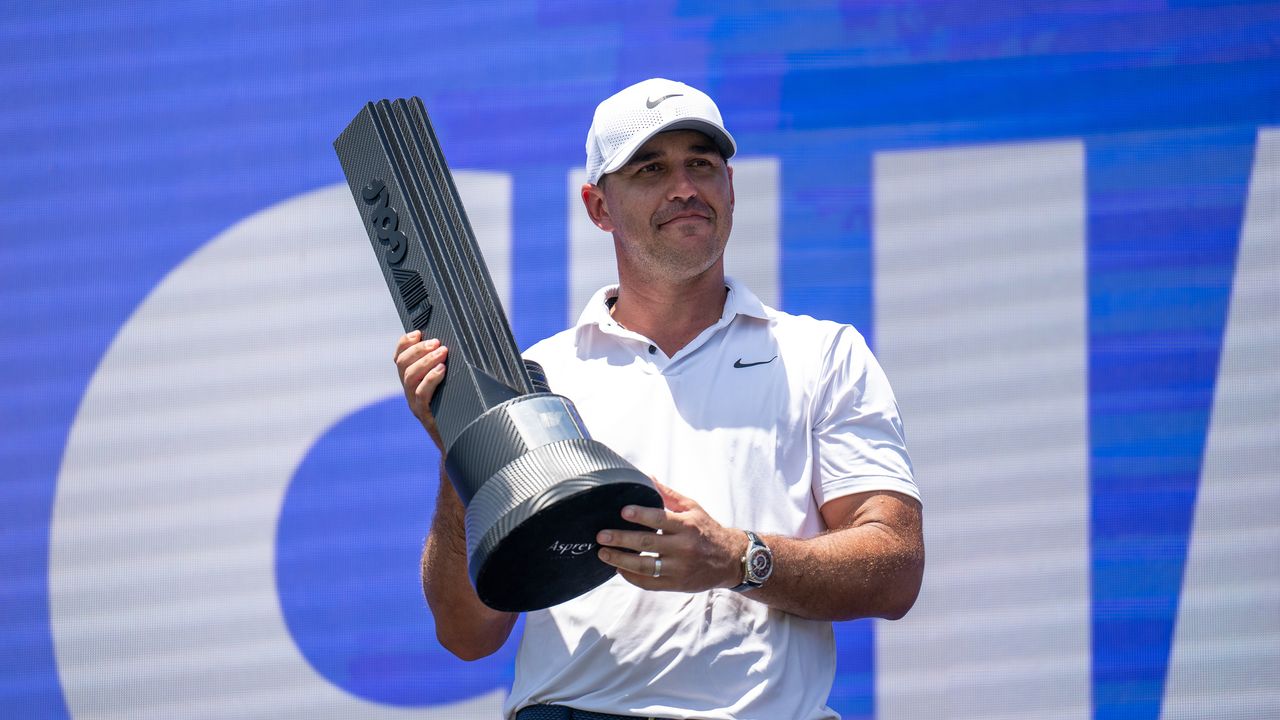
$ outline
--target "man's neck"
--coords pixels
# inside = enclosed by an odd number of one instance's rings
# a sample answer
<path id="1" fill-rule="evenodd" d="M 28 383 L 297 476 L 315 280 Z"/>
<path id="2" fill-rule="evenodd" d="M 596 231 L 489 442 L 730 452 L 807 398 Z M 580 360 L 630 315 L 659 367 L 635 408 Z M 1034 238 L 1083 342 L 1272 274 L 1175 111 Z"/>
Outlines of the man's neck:
<path id="1" fill-rule="evenodd" d="M 727 292 L 722 267 L 718 265 L 697 277 L 679 282 L 645 281 L 634 278 L 621 278 L 618 297 L 611 311 L 614 318 L 621 325 L 652 340 L 668 357 L 672 356 L 707 328 L 715 324 L 722 315 Z"/>

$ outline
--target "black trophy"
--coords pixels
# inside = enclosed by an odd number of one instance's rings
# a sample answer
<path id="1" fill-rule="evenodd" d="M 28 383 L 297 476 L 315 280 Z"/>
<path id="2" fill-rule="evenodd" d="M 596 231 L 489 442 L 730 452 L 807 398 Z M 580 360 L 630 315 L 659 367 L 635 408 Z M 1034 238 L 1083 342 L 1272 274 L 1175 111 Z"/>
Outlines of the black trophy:
<path id="1" fill-rule="evenodd" d="M 605 582 L 615 570 L 597 559 L 595 533 L 607 527 L 645 529 L 622 521 L 619 510 L 628 503 L 662 508 L 662 500 L 649 478 L 616 453 L 590 437 L 570 400 L 550 392 L 540 366 L 521 358 L 423 104 L 418 98 L 368 103 L 333 142 L 405 330 L 420 329 L 425 337 L 436 337 L 449 347 L 448 372 L 430 404 L 444 442 L 447 473 L 466 507 L 465 523 L 470 577 L 482 602 L 495 609 L 514 612 L 540 609 L 571 599 Z"/>

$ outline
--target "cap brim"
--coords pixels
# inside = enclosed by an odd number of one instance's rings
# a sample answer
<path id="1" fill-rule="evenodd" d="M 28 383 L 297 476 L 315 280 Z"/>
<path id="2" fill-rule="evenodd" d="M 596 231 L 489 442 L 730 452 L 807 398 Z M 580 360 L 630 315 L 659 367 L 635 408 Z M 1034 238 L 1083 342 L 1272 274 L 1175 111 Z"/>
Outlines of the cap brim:
<path id="1" fill-rule="evenodd" d="M 684 117 L 673 119 L 667 123 L 657 126 L 644 134 L 639 134 L 631 138 L 628 143 L 616 153 L 611 161 L 602 167 L 600 177 L 616 171 L 628 163 L 639 148 L 650 139 L 660 133 L 677 130 L 693 130 L 704 133 L 715 142 L 722 155 L 727 159 L 736 154 L 736 142 L 726 129 L 704 119 Z"/>

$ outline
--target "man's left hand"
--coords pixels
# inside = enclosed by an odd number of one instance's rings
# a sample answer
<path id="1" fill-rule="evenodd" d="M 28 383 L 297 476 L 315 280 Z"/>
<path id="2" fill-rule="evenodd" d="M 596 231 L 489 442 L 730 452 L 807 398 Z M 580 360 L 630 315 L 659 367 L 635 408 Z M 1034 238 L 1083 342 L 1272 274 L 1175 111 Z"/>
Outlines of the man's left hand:
<path id="1" fill-rule="evenodd" d="M 600 560 L 617 568 L 623 579 L 641 588 L 652 590 L 695 592 L 718 587 L 733 587 L 742 582 L 742 557 L 749 543 L 744 531 L 723 527 L 708 515 L 697 503 L 654 480 L 664 502 L 664 509 L 630 505 L 623 508 L 621 518 L 659 531 L 658 533 L 609 529 L 601 531 L 597 537 Z"/>

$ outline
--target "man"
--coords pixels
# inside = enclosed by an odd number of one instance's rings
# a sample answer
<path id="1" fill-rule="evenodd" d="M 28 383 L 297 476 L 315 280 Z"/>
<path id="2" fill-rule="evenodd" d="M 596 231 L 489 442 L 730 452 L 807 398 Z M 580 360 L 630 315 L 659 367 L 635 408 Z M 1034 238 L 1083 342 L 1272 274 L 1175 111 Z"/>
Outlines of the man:
<path id="1" fill-rule="evenodd" d="M 900 618 L 916 600 L 923 568 L 921 509 L 892 391 L 861 336 L 850 326 L 786 314 L 764 306 L 748 289 L 724 275 L 723 254 L 731 232 L 735 196 L 730 159 L 737 149 L 712 99 L 688 85 L 654 78 L 628 88 L 600 103 L 587 137 L 588 179 L 580 194 L 592 222 L 613 236 L 620 284 L 598 291 L 575 326 L 535 345 L 525 355 L 541 363 L 553 390 L 573 400 L 591 433 L 658 481 L 666 509 L 624 507 L 622 517 L 661 532 L 605 530 L 598 537 L 600 559 L 618 568 L 617 576 L 585 595 L 527 617 L 506 716 L 524 720 L 579 717 L 835 718 L 826 703 L 834 675 L 833 621 L 864 617 Z M 467 576 L 462 504 L 444 477 L 423 561 L 423 584 L 441 643 L 464 660 L 490 655 L 505 642 L 517 617 L 480 604 Z M 428 402 L 444 376 L 447 349 L 415 332 L 400 339 L 395 358 L 410 406 L 439 445 Z"/>

